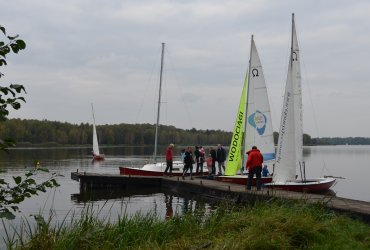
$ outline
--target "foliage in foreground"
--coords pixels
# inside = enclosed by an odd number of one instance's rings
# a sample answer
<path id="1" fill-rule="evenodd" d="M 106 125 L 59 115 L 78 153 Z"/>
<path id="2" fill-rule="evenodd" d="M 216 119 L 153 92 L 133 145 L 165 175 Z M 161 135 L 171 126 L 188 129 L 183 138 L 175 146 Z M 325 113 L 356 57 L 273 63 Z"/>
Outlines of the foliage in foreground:
<path id="1" fill-rule="evenodd" d="M 280 202 L 273 202 L 260 204 L 250 207 L 227 209 L 221 208 L 209 215 L 202 213 L 188 214 L 182 217 L 175 217 L 171 220 L 163 221 L 152 215 L 142 216 L 138 215 L 131 218 L 123 217 L 115 224 L 97 219 L 93 216 L 83 216 L 83 219 L 75 220 L 70 226 L 62 225 L 51 227 L 49 222 L 38 223 L 35 233 L 28 233 L 30 241 L 26 242 L 22 240 L 17 243 L 17 249 L 304 249 L 308 248 L 319 249 L 370 249 L 370 226 L 343 216 L 338 216 L 322 207 L 299 203 L 291 204 Z"/>
<path id="2" fill-rule="evenodd" d="M 14 176 L 13 178 L 14 184 L 7 182 L 4 178 L 0 178 L 0 218 L 13 219 L 15 218 L 14 212 L 19 211 L 18 204 L 25 199 L 37 194 L 40 192 L 45 192 L 47 188 L 55 187 L 59 185 L 55 180 L 56 174 L 54 174 L 45 181 L 37 184 L 33 177 L 38 171 L 30 171 L 24 175 L 26 176 Z M 24 86 L 19 84 L 10 84 L 8 87 L 0 85 L 0 122 L 3 122 L 7 120 L 11 109 L 17 110 L 21 108 L 21 102 L 25 102 L 25 98 L 21 94 L 26 92 Z M 7 54 L 14 53 L 16 54 L 20 51 L 26 49 L 26 44 L 23 40 L 19 39 L 19 35 L 13 36 L 8 36 L 5 27 L 0 25 L 0 35 L 4 35 L 4 38 L 0 38 L 0 67 L 7 66 Z M 8 152 L 8 148 L 15 146 L 14 138 L 8 137 L 2 137 L 0 134 L 0 151 Z M 4 75 L 0 70 L 0 80 L 3 80 Z M 49 170 L 43 170 L 46 172 Z"/>

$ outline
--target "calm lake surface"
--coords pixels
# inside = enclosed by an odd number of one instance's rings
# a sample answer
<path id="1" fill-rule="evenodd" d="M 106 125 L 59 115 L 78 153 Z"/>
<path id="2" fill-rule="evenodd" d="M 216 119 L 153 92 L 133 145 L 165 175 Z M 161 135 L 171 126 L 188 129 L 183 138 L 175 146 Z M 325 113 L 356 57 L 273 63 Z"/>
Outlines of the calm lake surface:
<path id="1" fill-rule="evenodd" d="M 107 158 L 101 162 L 91 162 L 91 148 L 74 148 L 48 148 L 12 149 L 8 155 L 0 151 L 0 169 L 2 173 L 2 178 L 9 180 L 14 176 L 22 175 L 33 168 L 35 159 L 39 161 L 41 166 L 64 176 L 56 178 L 61 186 L 43 193 L 38 196 L 23 202 L 20 206 L 22 212 L 11 224 L 18 226 L 23 218 L 30 218 L 30 214 L 42 213 L 46 217 L 52 215 L 56 221 L 66 218 L 72 218 L 73 213 L 78 215 L 82 209 L 91 205 L 100 217 L 114 219 L 123 214 L 130 216 L 138 212 L 144 213 L 151 212 L 164 219 L 175 214 L 182 214 L 186 211 L 192 211 L 197 207 L 211 211 L 214 207 L 205 201 L 200 200 L 199 197 L 187 197 L 183 195 L 169 193 L 163 190 L 131 190 L 105 191 L 92 194 L 80 194 L 78 182 L 71 180 L 70 173 L 76 170 L 90 172 L 119 174 L 118 166 L 144 164 L 145 160 L 149 158 L 153 151 L 152 147 L 114 147 L 102 148 Z M 318 146 L 316 147 L 304 147 L 304 157 L 306 164 L 306 178 L 328 175 L 346 178 L 339 179 L 332 189 L 338 197 L 342 197 L 370 202 L 370 183 L 367 178 L 370 174 L 370 146 Z M 34 178 L 40 181 L 48 175 L 41 173 Z M 4 234 L 4 229 L 0 229 L 0 235 Z M 174 153 L 179 156 L 178 147 Z M 158 152 L 165 152 L 164 147 Z"/>

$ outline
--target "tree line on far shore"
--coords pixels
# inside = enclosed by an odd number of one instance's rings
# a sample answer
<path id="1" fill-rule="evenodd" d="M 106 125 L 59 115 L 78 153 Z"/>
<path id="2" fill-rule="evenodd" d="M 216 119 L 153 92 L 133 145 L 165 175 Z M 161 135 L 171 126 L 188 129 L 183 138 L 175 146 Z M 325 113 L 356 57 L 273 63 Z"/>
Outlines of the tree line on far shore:
<path id="1" fill-rule="evenodd" d="M 0 123 L 0 138 L 13 138 L 18 144 L 23 146 L 28 145 L 52 144 L 59 145 L 86 145 L 92 143 L 92 124 L 85 123 L 77 124 L 73 124 L 65 122 L 42 120 L 18 119 L 10 119 Z M 154 145 L 155 124 L 123 124 L 105 125 L 101 125 L 97 126 L 100 145 Z M 217 130 L 180 129 L 173 126 L 160 125 L 159 135 L 158 139 L 160 145 L 166 145 L 170 143 L 174 143 L 180 145 L 213 145 L 220 144 L 228 146 L 231 140 L 232 132 Z M 324 137 L 322 138 L 312 138 L 307 134 L 303 134 L 303 141 L 304 145 L 370 145 L 370 138 L 359 137 L 335 138 Z M 278 133 L 274 131 L 274 141 L 276 145 L 278 141 Z"/>
<path id="2" fill-rule="evenodd" d="M 0 138 L 12 138 L 16 141 L 18 145 L 53 144 L 62 145 L 81 145 L 92 144 L 92 124 L 85 123 L 77 124 L 73 124 L 65 122 L 42 120 L 14 119 L 10 119 L 0 123 Z M 155 125 L 149 124 L 123 124 L 105 125 L 101 125 L 97 126 L 97 131 L 99 144 L 104 145 L 154 145 Z M 180 145 L 215 145 L 220 144 L 225 145 L 229 145 L 232 133 L 219 130 L 196 130 L 195 128 L 189 129 L 179 129 L 172 126 L 160 125 L 158 136 L 158 141 L 159 145 L 166 145 L 173 143 Z"/>

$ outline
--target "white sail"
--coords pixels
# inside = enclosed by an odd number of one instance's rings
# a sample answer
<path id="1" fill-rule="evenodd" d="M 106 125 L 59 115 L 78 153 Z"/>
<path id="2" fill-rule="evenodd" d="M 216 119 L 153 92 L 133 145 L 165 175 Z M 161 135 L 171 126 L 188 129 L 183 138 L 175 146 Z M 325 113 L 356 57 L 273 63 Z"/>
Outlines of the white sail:
<path id="1" fill-rule="evenodd" d="M 275 159 L 275 150 L 274 145 L 272 124 L 270 107 L 269 103 L 267 90 L 261 62 L 252 35 L 251 48 L 248 91 L 247 104 L 247 108 L 245 125 L 246 125 L 245 141 L 244 146 L 245 144 L 243 155 L 245 156 L 246 151 L 250 150 L 252 146 L 257 146 L 263 155 L 264 157 L 264 162 L 268 161 L 273 162 Z M 245 167 L 245 159 L 243 165 Z"/>
<path id="2" fill-rule="evenodd" d="M 302 117 L 302 97 L 301 84 L 300 61 L 298 44 L 295 27 L 294 18 L 293 14 L 292 27 L 292 32 L 291 51 L 288 72 L 281 118 L 279 134 L 279 138 L 276 158 L 276 162 L 273 180 L 275 182 L 285 182 L 291 180 L 295 180 L 296 172 L 303 160 L 303 140 Z"/>
<path id="3" fill-rule="evenodd" d="M 93 104 L 91 104 L 92 106 L 93 123 L 93 153 L 95 156 L 99 156 L 100 154 L 99 150 L 97 134 L 96 130 L 95 119 L 94 115 Z"/>

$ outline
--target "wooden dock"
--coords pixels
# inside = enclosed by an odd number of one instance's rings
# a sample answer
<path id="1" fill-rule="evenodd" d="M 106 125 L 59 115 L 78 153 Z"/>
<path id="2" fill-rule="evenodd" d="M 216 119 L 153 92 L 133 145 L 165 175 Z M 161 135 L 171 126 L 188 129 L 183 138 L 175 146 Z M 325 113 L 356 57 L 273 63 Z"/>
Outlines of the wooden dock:
<path id="1" fill-rule="evenodd" d="M 345 213 L 349 215 L 360 219 L 370 224 L 370 203 L 362 201 L 354 200 L 327 195 L 292 192 L 279 190 L 262 189 L 261 191 L 251 190 L 246 190 L 245 186 L 237 184 L 227 183 L 201 178 L 195 178 L 192 181 L 188 176 L 183 181 L 181 177 L 155 177 L 133 176 L 127 176 L 115 174 L 104 174 L 80 172 L 72 172 L 70 177 L 74 180 L 79 181 L 80 185 L 80 190 L 109 189 L 113 189 L 117 188 L 121 189 L 130 188 L 149 188 L 147 187 L 159 188 L 173 192 L 181 193 L 185 192 L 204 197 L 231 202 L 240 203 L 258 200 L 267 200 L 273 198 L 278 198 L 292 200 L 303 200 L 309 203 L 321 203 L 334 210 Z"/>

